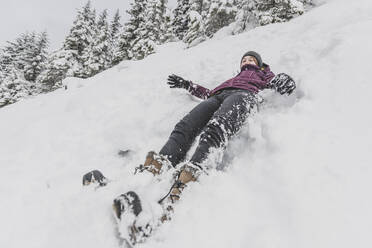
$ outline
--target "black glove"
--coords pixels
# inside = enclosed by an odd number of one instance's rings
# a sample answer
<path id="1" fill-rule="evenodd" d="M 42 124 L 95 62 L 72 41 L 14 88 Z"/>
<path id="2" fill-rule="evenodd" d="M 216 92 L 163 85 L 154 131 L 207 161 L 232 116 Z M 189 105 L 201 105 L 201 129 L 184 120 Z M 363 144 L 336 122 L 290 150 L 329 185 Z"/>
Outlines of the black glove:
<path id="1" fill-rule="evenodd" d="M 191 81 L 188 81 L 176 75 L 172 74 L 173 75 L 168 76 L 168 80 L 167 84 L 170 85 L 170 88 L 183 88 L 187 90 L 189 90 L 191 86 Z"/>
<path id="2" fill-rule="evenodd" d="M 288 75 L 284 73 L 279 73 L 272 79 L 270 83 L 272 87 L 273 88 L 278 92 L 283 95 L 284 94 L 288 94 L 288 95 L 292 93 L 296 87 L 296 85 L 293 79 Z"/>

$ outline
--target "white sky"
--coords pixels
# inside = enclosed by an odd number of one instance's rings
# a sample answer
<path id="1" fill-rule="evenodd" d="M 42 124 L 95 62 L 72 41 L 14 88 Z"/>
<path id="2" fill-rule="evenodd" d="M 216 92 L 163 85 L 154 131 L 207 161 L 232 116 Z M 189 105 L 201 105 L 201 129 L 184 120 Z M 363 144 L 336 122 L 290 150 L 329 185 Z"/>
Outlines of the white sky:
<path id="1" fill-rule="evenodd" d="M 8 0 L 0 0 L 0 47 L 4 46 L 7 41 L 12 41 L 23 32 L 30 31 L 40 32 L 45 30 L 48 32 L 50 41 L 50 50 L 58 49 L 61 45 L 64 38 L 68 33 L 76 16 L 77 10 L 84 6 L 87 0 Z M 132 0 L 91 0 L 92 7 L 96 9 L 98 13 L 107 8 L 110 16 L 114 14 L 117 8 L 120 12 L 122 17 L 122 22 L 127 18 L 125 10 L 128 9 Z M 170 6 L 173 7 L 177 0 L 169 0 Z"/>

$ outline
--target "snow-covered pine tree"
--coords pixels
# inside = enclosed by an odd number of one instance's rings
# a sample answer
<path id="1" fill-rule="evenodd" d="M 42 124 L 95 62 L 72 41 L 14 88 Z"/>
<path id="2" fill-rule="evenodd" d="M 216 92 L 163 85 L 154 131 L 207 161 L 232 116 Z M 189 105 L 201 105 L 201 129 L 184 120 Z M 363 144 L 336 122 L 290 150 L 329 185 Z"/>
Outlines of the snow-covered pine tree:
<path id="1" fill-rule="evenodd" d="M 167 0 L 147 0 L 146 11 L 145 25 L 146 33 L 146 37 L 142 38 L 148 39 L 158 44 L 162 44 L 168 41 L 172 37 L 171 30 L 170 14 L 167 8 Z"/>
<path id="2" fill-rule="evenodd" d="M 196 45 L 205 40 L 206 39 L 205 28 L 205 24 L 203 18 L 203 14 L 205 13 L 205 9 L 207 9 L 206 5 L 210 3 L 206 0 L 190 0 L 190 4 L 191 4 L 190 8 L 187 14 L 188 22 L 188 28 L 186 33 L 184 36 L 183 40 L 187 45 L 187 47 L 191 47 Z"/>
<path id="3" fill-rule="evenodd" d="M 164 43 L 172 41 L 176 41 L 177 39 L 174 33 L 174 28 L 172 24 L 173 20 L 173 18 L 171 10 L 167 7 L 166 6 L 166 11 L 164 14 L 163 33 L 162 43 Z"/>
<path id="4" fill-rule="evenodd" d="M 116 40 L 118 37 L 119 31 L 120 33 L 120 27 L 121 29 L 122 25 L 120 22 L 121 17 L 120 14 L 119 9 L 117 9 L 113 18 L 110 24 L 110 35 L 112 39 L 112 40 Z"/>
<path id="5" fill-rule="evenodd" d="M 154 41 L 156 43 L 160 43 L 161 30 L 161 26 L 162 20 L 161 22 L 162 15 L 158 12 L 162 12 L 159 5 L 159 0 L 147 0 L 146 8 L 145 21 L 144 33 L 141 34 L 143 35 L 142 39 L 146 39 Z"/>
<path id="6" fill-rule="evenodd" d="M 23 97 L 27 96 L 32 94 L 30 82 L 24 79 L 23 74 L 20 70 L 17 69 L 14 65 L 10 65 L 7 69 L 7 73 L 0 83 L 0 107 L 16 102 Z"/>
<path id="7" fill-rule="evenodd" d="M 110 67 L 111 63 L 110 48 L 111 43 L 111 39 L 109 25 L 107 21 L 107 10 L 103 10 L 99 17 L 97 22 L 96 33 L 90 46 L 87 50 L 89 53 L 88 59 L 85 63 L 84 67 L 85 71 L 84 73 L 86 77 L 90 77 Z"/>
<path id="8" fill-rule="evenodd" d="M 211 0 L 210 3 L 208 11 L 206 15 L 205 22 L 205 32 L 208 37 L 212 37 L 214 33 L 215 33 L 220 29 L 223 27 L 227 26 L 231 23 L 235 21 L 235 19 L 237 11 L 237 6 L 236 0 Z"/>
<path id="9" fill-rule="evenodd" d="M 303 14 L 307 7 L 313 4 L 313 0 L 189 0 L 190 7 L 186 15 L 188 24 L 187 30 L 183 37 L 183 41 L 190 47 L 195 45 L 206 39 L 206 37 L 212 37 L 214 33 L 223 27 L 232 24 L 232 35 L 254 27 L 271 23 L 287 21 L 299 15 Z M 182 19 L 177 15 L 181 16 L 181 4 L 182 0 L 179 0 L 178 4 L 174 12 L 175 14 L 174 24 L 176 24 L 175 29 L 175 34 L 179 37 L 182 32 L 176 31 Z"/>
<path id="10" fill-rule="evenodd" d="M 8 51 L 11 55 L 12 59 L 11 63 L 13 64 L 15 68 L 21 71 L 24 71 L 24 69 L 27 63 L 27 52 L 31 50 L 34 47 L 36 35 L 35 32 L 27 33 L 29 32 L 22 34 L 18 37 L 16 38 L 15 42 L 8 42 Z"/>
<path id="11" fill-rule="evenodd" d="M 132 58 L 132 55 L 130 51 L 130 44 L 129 39 L 131 38 L 130 33 L 127 32 L 127 26 L 124 26 L 122 29 L 121 33 L 119 35 L 117 43 L 117 46 L 113 53 L 113 57 L 112 62 L 113 65 L 117 65 L 119 63 L 124 60 L 128 60 Z"/>
<path id="12" fill-rule="evenodd" d="M 236 16 L 235 21 L 235 26 L 233 32 L 235 34 L 254 27 L 279 22 L 284 22 L 304 13 L 307 7 L 313 5 L 313 0 L 252 0 L 248 1 L 244 0 L 239 0 L 238 5 L 239 10 Z"/>
<path id="13" fill-rule="evenodd" d="M 85 72 L 84 68 L 86 65 L 90 55 L 90 49 L 93 42 L 94 35 L 96 34 L 95 11 L 96 10 L 92 10 L 90 1 L 88 1 L 84 7 L 80 10 L 78 12 L 77 16 L 69 33 L 65 39 L 63 46 L 63 49 L 71 52 L 75 60 L 73 64 L 74 70 L 74 76 L 79 77 L 85 78 L 89 76 Z"/>
<path id="14" fill-rule="evenodd" d="M 1 68 L 0 75 L 0 107 L 4 106 L 11 103 L 15 102 L 15 101 L 12 96 L 12 92 L 15 85 L 11 85 L 13 81 L 15 81 L 17 78 L 18 71 L 16 69 L 13 63 L 14 55 L 15 55 L 14 51 L 13 46 L 10 46 L 8 41 L 8 46 L 5 46 L 7 47 L 1 49 L 0 54 L 0 64 Z"/>
<path id="15" fill-rule="evenodd" d="M 44 68 L 45 64 L 48 54 L 47 50 L 48 46 L 48 39 L 46 31 L 41 33 L 35 36 L 37 37 L 30 40 L 32 41 L 27 50 L 25 50 L 24 55 L 25 64 L 24 71 L 24 76 L 26 80 L 34 82 L 38 76 L 42 71 Z"/>
<path id="16" fill-rule="evenodd" d="M 2 89 L 3 85 L 3 83 L 5 76 L 2 70 L 0 68 L 0 97 L 1 99 L 1 95 L 3 91 Z"/>
<path id="17" fill-rule="evenodd" d="M 118 48 L 114 55 L 114 64 L 116 64 L 123 60 L 136 59 L 142 59 L 148 55 L 155 52 L 155 46 L 174 39 L 172 30 L 170 12 L 167 8 L 167 0 L 135 0 L 131 5 L 131 9 L 127 11 L 130 17 L 128 22 L 124 24 L 123 30 L 120 36 Z"/>
<path id="18" fill-rule="evenodd" d="M 168 0 L 157 0 L 156 3 L 156 19 L 157 23 L 159 23 L 160 27 L 159 31 L 160 31 L 158 44 L 162 44 L 174 39 L 172 28 L 171 13 L 169 9 L 167 8 Z"/>
<path id="19" fill-rule="evenodd" d="M 13 65 L 13 61 L 15 56 L 16 56 L 16 52 L 14 51 L 14 47 L 10 45 L 11 43 L 8 42 L 8 46 L 3 47 L 5 48 L 0 49 L 0 69 L 2 73 L 2 78 L 5 78 L 11 65 Z"/>
<path id="20" fill-rule="evenodd" d="M 4 78 L 4 76 L 5 76 L 3 71 L 2 68 L 1 64 L 0 65 L 0 86 L 1 88 L 1 83 Z M 1 53 L 0 56 L 1 58 Z M 0 62 L 1 63 L 1 60 Z"/>
<path id="21" fill-rule="evenodd" d="M 117 9 L 113 18 L 110 25 L 110 38 L 111 36 L 110 42 L 111 40 L 110 48 L 111 66 L 115 65 L 121 61 L 115 61 L 115 54 L 117 54 L 119 47 L 119 43 L 120 31 L 122 27 L 122 25 L 120 22 L 121 17 L 120 14 L 119 9 Z"/>
<path id="22" fill-rule="evenodd" d="M 69 50 L 64 50 L 63 48 L 57 51 L 56 51 L 49 55 L 45 68 L 37 78 L 37 83 L 41 86 L 42 92 L 46 92 L 51 91 L 62 86 L 62 80 L 69 76 L 74 76 L 73 66 L 76 62 L 73 53 Z"/>
<path id="23" fill-rule="evenodd" d="M 1 78 L 0 85 L 1 91 L 0 98 L 1 106 L 15 102 L 23 97 L 36 94 L 40 92 L 40 87 L 35 81 L 36 77 L 41 73 L 47 54 L 46 48 L 47 50 L 48 41 L 46 32 L 39 34 L 34 32 L 22 34 L 13 42 L 8 42 L 8 45 L 3 48 L 0 56 L 1 72 Z"/>
<path id="24" fill-rule="evenodd" d="M 284 22 L 304 13 L 305 9 L 304 2 L 307 2 L 308 0 L 303 1 L 299 0 L 254 0 L 256 4 L 257 14 L 259 21 L 260 25 L 264 25 L 272 23 L 280 22 Z"/>
<path id="25" fill-rule="evenodd" d="M 193 10 L 197 11 L 199 13 L 203 16 L 204 12 L 205 12 L 209 9 L 211 2 L 211 0 L 190 0 L 191 5 Z"/>
<path id="26" fill-rule="evenodd" d="M 259 23 L 258 18 L 253 11 L 255 6 L 255 2 L 253 1 L 248 1 L 242 0 L 244 1 L 239 0 L 237 4 L 237 9 L 238 9 L 233 26 L 232 30 L 232 34 L 237 34 L 243 32 L 244 30 L 248 30 L 253 28 L 259 26 Z"/>
<path id="27" fill-rule="evenodd" d="M 174 18 L 172 23 L 175 36 L 180 40 L 182 40 L 187 32 L 188 31 L 189 23 L 188 13 L 191 7 L 190 0 L 178 0 L 176 8 L 173 11 Z"/>
<path id="28" fill-rule="evenodd" d="M 136 39 L 131 43 L 130 48 L 132 56 L 132 59 L 140 60 L 151 54 L 155 52 L 155 48 L 156 44 L 151 37 L 151 33 L 149 29 L 147 29 L 148 25 L 142 27 L 138 30 L 138 34 Z"/>
<path id="29" fill-rule="evenodd" d="M 157 14 L 156 7 L 162 5 L 155 2 L 155 0 L 135 0 L 131 5 L 131 9 L 126 12 L 131 16 L 128 22 L 124 24 L 123 32 L 120 36 L 119 43 L 119 47 L 118 51 L 115 55 L 115 61 L 116 63 L 126 59 L 142 59 L 148 55 L 154 52 L 155 46 L 156 45 L 155 40 L 160 39 L 159 35 L 159 27 L 155 27 L 153 23 L 156 19 Z"/>
<path id="30" fill-rule="evenodd" d="M 140 34 L 139 32 L 140 28 L 144 26 L 145 22 L 146 0 L 135 0 L 131 4 L 131 8 L 125 12 L 129 15 L 129 19 L 127 23 L 125 23 L 122 31 L 120 35 L 118 49 L 114 56 L 114 63 L 118 63 L 123 60 L 131 59 L 137 57 L 133 53 L 133 47 L 136 42 L 138 42 Z"/>

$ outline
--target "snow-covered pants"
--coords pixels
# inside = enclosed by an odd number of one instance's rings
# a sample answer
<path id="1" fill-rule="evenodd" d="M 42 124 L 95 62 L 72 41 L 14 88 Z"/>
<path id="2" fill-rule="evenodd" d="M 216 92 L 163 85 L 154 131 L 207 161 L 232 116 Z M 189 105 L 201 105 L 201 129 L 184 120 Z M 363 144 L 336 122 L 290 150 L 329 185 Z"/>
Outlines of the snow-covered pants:
<path id="1" fill-rule="evenodd" d="M 164 147 L 161 150 L 159 154 L 166 155 L 174 167 L 183 160 L 184 160 L 187 152 L 190 148 L 196 137 L 201 134 L 199 143 L 190 161 L 195 164 L 201 164 L 207 158 L 210 148 L 216 148 L 225 147 L 229 138 L 238 132 L 251 110 L 257 103 L 256 95 L 246 90 L 238 89 L 224 89 L 218 94 L 212 96 L 199 104 L 176 125 Z"/>

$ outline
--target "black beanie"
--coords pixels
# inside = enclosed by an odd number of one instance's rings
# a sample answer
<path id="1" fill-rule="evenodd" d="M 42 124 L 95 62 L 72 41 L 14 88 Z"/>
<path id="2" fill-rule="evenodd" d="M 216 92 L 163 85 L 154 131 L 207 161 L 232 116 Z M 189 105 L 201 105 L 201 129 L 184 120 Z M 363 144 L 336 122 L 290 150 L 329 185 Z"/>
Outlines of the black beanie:
<path id="1" fill-rule="evenodd" d="M 256 52 L 252 51 L 247 51 L 249 52 L 246 52 L 243 56 L 241 60 L 242 61 L 245 56 L 251 56 L 255 58 L 256 58 L 257 62 L 258 62 L 258 66 L 261 67 L 263 66 L 263 63 L 260 55 Z"/>

